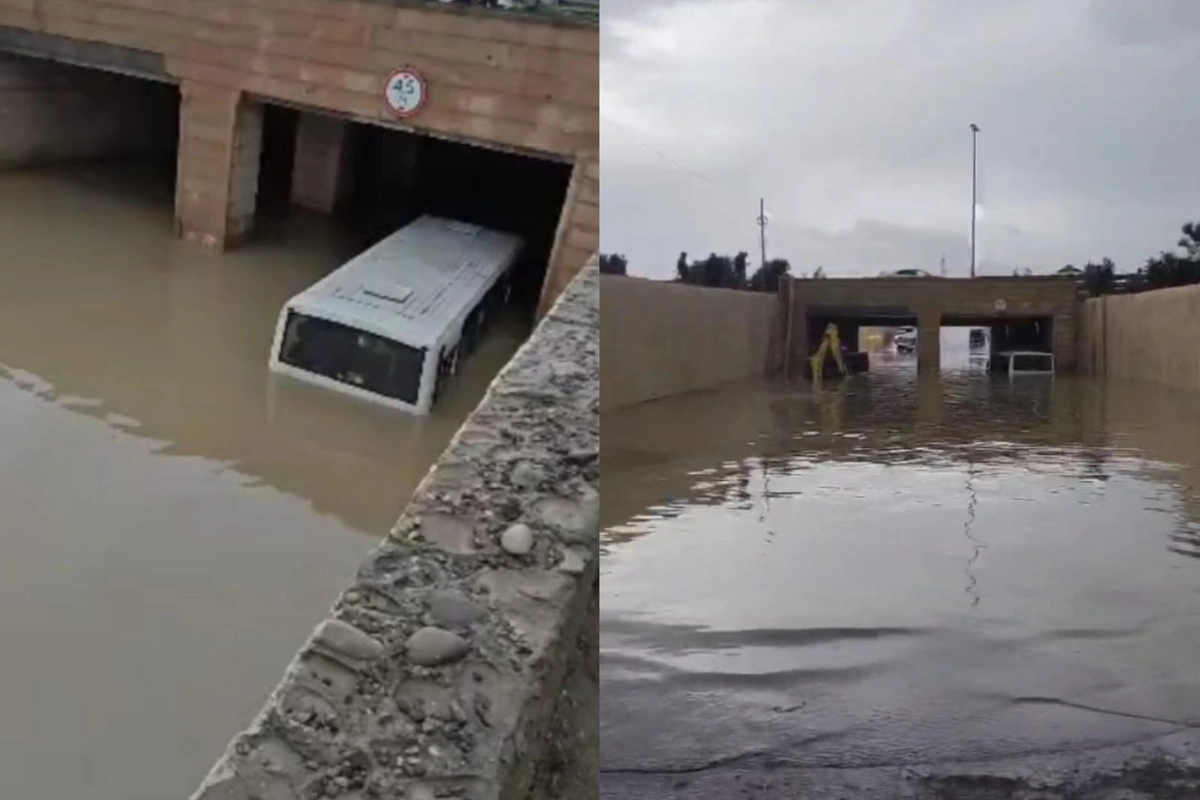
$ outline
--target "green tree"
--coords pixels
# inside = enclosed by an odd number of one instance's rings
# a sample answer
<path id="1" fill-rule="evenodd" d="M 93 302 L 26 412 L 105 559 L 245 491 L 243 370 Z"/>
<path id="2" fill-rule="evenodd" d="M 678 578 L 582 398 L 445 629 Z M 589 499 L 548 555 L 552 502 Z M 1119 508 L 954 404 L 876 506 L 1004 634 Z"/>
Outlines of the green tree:
<path id="1" fill-rule="evenodd" d="M 732 259 L 728 256 L 722 256 L 711 252 L 708 257 L 702 261 L 695 262 L 689 269 L 689 275 L 692 282 L 703 286 L 715 288 L 735 288 L 736 281 Z"/>
<path id="2" fill-rule="evenodd" d="M 599 258 L 599 270 L 602 274 L 623 275 L 627 275 L 627 270 L 628 262 L 625 256 L 621 254 L 601 254 Z"/>
<path id="3" fill-rule="evenodd" d="M 1186 254 L 1184 258 L 1195 261 L 1200 261 L 1200 222 L 1187 222 L 1182 227 L 1183 236 L 1178 242 L 1178 246 L 1184 249 Z"/>
<path id="4" fill-rule="evenodd" d="M 750 280 L 750 288 L 755 291 L 777 293 L 782 278 L 790 274 L 790 264 L 784 259 L 772 259 L 755 271 Z"/>
<path id="5" fill-rule="evenodd" d="M 1082 270 L 1084 288 L 1091 296 L 1096 296 L 1109 293 L 1114 285 L 1115 266 L 1111 259 L 1105 258 L 1097 263 L 1088 262 Z"/>
<path id="6" fill-rule="evenodd" d="M 1147 261 L 1145 266 L 1138 271 L 1144 278 L 1149 289 L 1200 283 L 1200 222 L 1188 222 L 1181 227 L 1182 235 L 1177 244 L 1184 251 L 1182 255 L 1165 251 Z"/>

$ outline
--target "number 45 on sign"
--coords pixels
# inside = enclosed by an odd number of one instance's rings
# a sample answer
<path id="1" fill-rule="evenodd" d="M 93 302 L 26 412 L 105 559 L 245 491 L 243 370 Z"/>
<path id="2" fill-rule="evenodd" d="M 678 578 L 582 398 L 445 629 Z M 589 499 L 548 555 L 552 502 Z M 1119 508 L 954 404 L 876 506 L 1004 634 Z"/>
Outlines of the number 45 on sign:
<path id="1" fill-rule="evenodd" d="M 389 111 L 394 115 L 401 118 L 411 117 L 421 110 L 427 100 L 427 85 L 422 75 L 412 68 L 403 68 L 393 73 L 386 81 L 384 95 Z"/>

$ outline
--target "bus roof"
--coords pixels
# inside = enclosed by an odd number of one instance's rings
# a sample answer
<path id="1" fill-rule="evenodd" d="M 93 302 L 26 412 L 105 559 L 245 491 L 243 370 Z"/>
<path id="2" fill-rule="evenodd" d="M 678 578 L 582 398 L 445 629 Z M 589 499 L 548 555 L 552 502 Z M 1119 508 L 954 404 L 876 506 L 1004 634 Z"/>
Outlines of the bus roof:
<path id="1" fill-rule="evenodd" d="M 330 319 L 376 332 L 397 341 L 430 347 L 473 306 L 511 265 L 523 243 L 518 236 L 448 219 L 425 215 L 392 233 L 288 301 L 287 308 L 311 316 Z"/>
<path id="2" fill-rule="evenodd" d="M 1008 350 L 997 352 L 995 355 L 1003 357 L 1015 357 L 1034 356 L 1048 358 L 1053 358 L 1053 353 L 1044 351 L 1024 350 Z"/>

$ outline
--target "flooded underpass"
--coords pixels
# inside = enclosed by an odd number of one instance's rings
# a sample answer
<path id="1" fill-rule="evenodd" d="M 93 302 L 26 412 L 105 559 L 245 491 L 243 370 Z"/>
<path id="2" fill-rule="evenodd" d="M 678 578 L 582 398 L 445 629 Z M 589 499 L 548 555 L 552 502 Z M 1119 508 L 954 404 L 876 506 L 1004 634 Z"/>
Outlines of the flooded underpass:
<path id="1" fill-rule="evenodd" d="M 174 240 L 171 182 L 121 163 L 4 173 L 0 178 L 0 434 L 3 438 L 0 585 L 1 676 L 0 768 L 6 798 L 128 800 L 187 796 L 235 733 L 256 713 L 288 661 L 371 547 L 389 528 L 417 483 L 530 328 L 523 314 L 497 323 L 426 418 L 409 417 L 268 377 L 267 356 L 275 320 L 284 301 L 354 253 L 324 216 L 297 214 L 238 249 L 218 256 Z"/>
<path id="2" fill-rule="evenodd" d="M 1200 782 L 1189 772 L 1200 711 L 1200 409 L 1193 396 L 1079 376 L 993 377 L 969 354 L 944 339 L 942 375 L 918 379 L 912 358 L 878 358 L 870 373 L 820 387 L 758 383 L 687 395 L 610 412 L 603 419 L 602 492 L 605 533 L 601 578 L 601 794 L 610 798 L 1196 797 Z"/>

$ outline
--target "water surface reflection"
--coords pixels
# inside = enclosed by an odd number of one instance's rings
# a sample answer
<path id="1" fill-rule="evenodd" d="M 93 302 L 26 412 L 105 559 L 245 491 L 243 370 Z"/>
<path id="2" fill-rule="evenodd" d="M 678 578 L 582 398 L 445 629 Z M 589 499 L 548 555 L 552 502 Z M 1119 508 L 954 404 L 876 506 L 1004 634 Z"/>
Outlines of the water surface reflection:
<path id="1" fill-rule="evenodd" d="M 904 363 L 823 387 L 753 385 L 691 395 L 606 414 L 602 468 L 605 551 L 602 567 L 602 747 L 605 771 L 685 770 L 732 763 L 838 767 L 1007 757 L 1142 740 L 1200 722 L 1200 600 L 1197 596 L 1200 543 L 1200 408 L 1192 398 L 1155 389 L 1062 376 L 1009 382 L 964 367 L 921 382 Z"/>
<path id="2" fill-rule="evenodd" d="M 524 335 L 527 324 L 514 319 L 487 338 L 446 392 L 436 414 L 415 419 L 267 376 L 267 351 L 278 311 L 285 299 L 349 255 L 337 232 L 317 218 L 299 218 L 228 254 L 204 254 L 173 239 L 171 188 L 125 166 L 91 166 L 0 174 L 0 507 L 4 511 L 0 534 L 0 766 L 6 798 L 136 800 L 188 795 L 234 733 L 252 718 L 295 650 L 370 547 L 392 524 L 410 493 Z"/>

